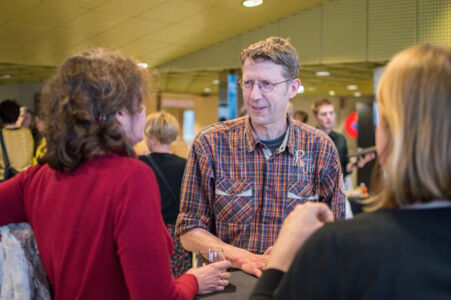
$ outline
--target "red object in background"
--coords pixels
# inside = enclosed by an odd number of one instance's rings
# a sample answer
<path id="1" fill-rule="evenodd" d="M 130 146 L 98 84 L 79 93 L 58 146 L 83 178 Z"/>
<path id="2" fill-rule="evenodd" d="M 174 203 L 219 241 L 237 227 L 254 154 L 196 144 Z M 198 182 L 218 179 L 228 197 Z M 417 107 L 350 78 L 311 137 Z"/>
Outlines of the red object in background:
<path id="1" fill-rule="evenodd" d="M 345 131 L 346 133 L 350 138 L 355 139 L 357 138 L 358 130 L 358 116 L 356 112 L 352 112 L 354 113 L 349 114 L 345 121 Z"/>

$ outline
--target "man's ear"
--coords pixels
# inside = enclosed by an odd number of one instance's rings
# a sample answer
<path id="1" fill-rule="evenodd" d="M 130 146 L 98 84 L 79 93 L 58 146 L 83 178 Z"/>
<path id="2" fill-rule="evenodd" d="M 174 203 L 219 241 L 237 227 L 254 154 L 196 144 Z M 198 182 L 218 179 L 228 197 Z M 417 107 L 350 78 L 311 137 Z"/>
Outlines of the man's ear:
<path id="1" fill-rule="evenodd" d="M 122 108 L 116 112 L 115 117 L 118 122 L 122 125 L 123 125 L 125 116 L 125 113 L 124 108 Z"/>
<path id="2" fill-rule="evenodd" d="M 300 86 L 301 86 L 301 82 L 300 79 L 296 78 L 291 83 L 289 89 L 289 99 L 291 99 L 295 97 Z"/>

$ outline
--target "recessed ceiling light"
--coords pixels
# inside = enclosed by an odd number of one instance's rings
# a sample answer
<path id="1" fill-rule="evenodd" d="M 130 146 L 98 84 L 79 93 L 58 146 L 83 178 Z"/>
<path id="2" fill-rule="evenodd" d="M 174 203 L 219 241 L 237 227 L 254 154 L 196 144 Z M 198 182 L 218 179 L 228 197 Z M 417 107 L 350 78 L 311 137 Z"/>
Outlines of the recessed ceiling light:
<path id="1" fill-rule="evenodd" d="M 305 91 L 304 86 L 301 85 L 298 89 L 297 94 L 300 94 L 304 93 L 304 89 Z"/>
<path id="2" fill-rule="evenodd" d="M 334 96 L 335 95 L 335 91 L 331 90 L 330 89 L 329 94 L 330 96 Z"/>
<path id="3" fill-rule="evenodd" d="M 145 69 L 149 68 L 148 67 L 148 64 L 146 63 L 137 63 L 138 67 Z"/>
<path id="4" fill-rule="evenodd" d="M 349 90 L 357 90 L 358 88 L 358 86 L 356 85 L 348 85 L 347 88 Z"/>
<path id="5" fill-rule="evenodd" d="M 356 97 L 360 97 L 361 95 L 361 93 L 359 92 L 355 92 L 354 95 Z"/>
<path id="6" fill-rule="evenodd" d="M 214 84 L 219 84 L 220 81 L 217 79 L 216 79 L 211 82 Z"/>
<path id="7" fill-rule="evenodd" d="M 1 75 L 0 78 L 3 79 L 7 79 L 11 78 L 11 75 L 9 74 L 3 74 L 5 75 Z"/>
<path id="8" fill-rule="evenodd" d="M 205 89 L 204 87 L 204 92 L 207 93 L 211 92 L 211 89 L 207 87 Z"/>
<path id="9" fill-rule="evenodd" d="M 316 76 L 329 76 L 330 74 L 330 72 L 326 71 L 318 71 L 317 73 L 316 71 Z"/>
<path id="10" fill-rule="evenodd" d="M 263 2 L 263 0 L 243 0 L 241 4 L 245 7 L 255 7 L 261 5 Z"/>

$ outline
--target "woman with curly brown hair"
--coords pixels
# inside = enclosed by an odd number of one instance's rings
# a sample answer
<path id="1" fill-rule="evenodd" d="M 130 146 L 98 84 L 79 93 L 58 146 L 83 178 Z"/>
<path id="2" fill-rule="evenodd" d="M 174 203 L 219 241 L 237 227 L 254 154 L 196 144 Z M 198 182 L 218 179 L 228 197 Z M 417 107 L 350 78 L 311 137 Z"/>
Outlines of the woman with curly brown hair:
<path id="1" fill-rule="evenodd" d="M 117 51 L 97 48 L 70 57 L 44 87 L 42 95 L 42 115 L 45 126 L 43 135 L 47 142 L 47 150 L 37 166 L 31 167 L 14 178 L 0 185 L 0 225 L 16 222 L 29 222 L 35 234 L 42 261 L 53 289 L 55 299 L 192 299 L 197 292 L 201 294 L 221 290 L 227 285 L 230 274 L 220 272 L 231 265 L 228 261 L 222 262 L 189 271 L 176 280 L 172 277 L 169 265 L 172 241 L 165 228 L 160 212 L 160 202 L 158 186 L 153 173 L 145 164 L 134 158 L 133 145 L 143 138 L 145 119 L 145 109 L 142 103 L 147 91 L 146 72 L 138 67 L 135 61 Z"/>

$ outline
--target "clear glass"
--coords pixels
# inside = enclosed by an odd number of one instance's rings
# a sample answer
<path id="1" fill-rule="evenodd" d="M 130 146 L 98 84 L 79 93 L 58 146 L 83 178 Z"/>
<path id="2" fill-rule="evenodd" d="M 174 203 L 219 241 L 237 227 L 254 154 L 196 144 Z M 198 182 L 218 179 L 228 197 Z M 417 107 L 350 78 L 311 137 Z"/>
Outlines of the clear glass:
<path id="1" fill-rule="evenodd" d="M 197 259 L 197 265 L 198 267 L 209 264 L 225 260 L 223 249 L 219 248 L 204 248 L 199 251 Z"/>

